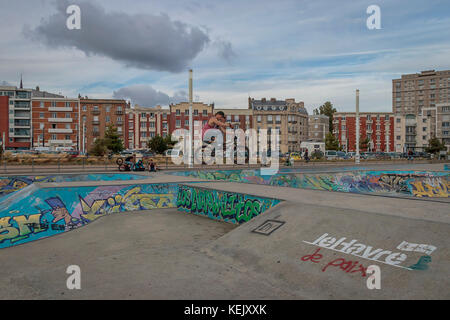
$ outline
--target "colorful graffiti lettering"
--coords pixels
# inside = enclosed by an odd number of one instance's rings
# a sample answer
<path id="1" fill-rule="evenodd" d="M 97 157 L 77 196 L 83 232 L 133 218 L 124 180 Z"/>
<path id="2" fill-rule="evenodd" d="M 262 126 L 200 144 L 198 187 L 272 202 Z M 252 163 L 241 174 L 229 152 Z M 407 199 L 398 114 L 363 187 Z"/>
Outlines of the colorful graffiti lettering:
<path id="1" fill-rule="evenodd" d="M 12 203 L 0 210 L 0 249 L 50 236 L 80 227 L 104 215 L 119 212 L 175 207 L 178 188 L 177 184 L 148 184 L 146 185 L 87 187 L 59 188 L 47 188 L 39 189 L 28 197 L 20 201 Z"/>
<path id="2" fill-rule="evenodd" d="M 195 177 L 208 180 L 223 180 L 237 182 L 308 189 L 344 192 L 366 194 L 370 194 L 374 193 L 379 194 L 396 196 L 400 195 L 404 196 L 423 197 L 448 197 L 450 188 L 450 175 L 445 172 L 425 172 L 403 171 L 352 171 L 325 173 L 300 173 L 293 170 L 286 170 L 274 175 L 261 175 L 259 170 L 226 170 L 217 172 L 203 171 L 189 171 L 175 174 Z"/>
<path id="3" fill-rule="evenodd" d="M 196 214 L 205 215 L 215 220 L 220 220 L 240 224 L 248 221 L 280 202 L 280 200 L 252 196 L 194 187 L 186 186 L 180 186 L 178 191 L 177 202 L 177 206 L 179 210 Z"/>

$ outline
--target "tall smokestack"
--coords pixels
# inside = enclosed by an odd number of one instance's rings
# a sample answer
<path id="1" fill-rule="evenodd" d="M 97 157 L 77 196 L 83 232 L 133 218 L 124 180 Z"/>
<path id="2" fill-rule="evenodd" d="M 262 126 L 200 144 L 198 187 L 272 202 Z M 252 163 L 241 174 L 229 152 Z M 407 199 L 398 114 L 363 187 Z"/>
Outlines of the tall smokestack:
<path id="1" fill-rule="evenodd" d="M 193 102 L 193 71 L 191 68 L 189 71 L 189 138 L 190 136 L 189 143 L 189 168 L 192 168 L 193 164 L 193 112 L 192 108 Z"/>

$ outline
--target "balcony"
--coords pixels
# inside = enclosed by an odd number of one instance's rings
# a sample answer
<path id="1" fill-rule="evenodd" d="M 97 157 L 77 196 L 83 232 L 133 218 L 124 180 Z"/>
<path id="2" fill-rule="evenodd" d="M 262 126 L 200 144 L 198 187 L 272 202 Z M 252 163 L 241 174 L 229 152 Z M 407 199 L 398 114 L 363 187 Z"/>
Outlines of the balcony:
<path id="1" fill-rule="evenodd" d="M 54 144 L 59 145 L 64 145 L 64 146 L 68 145 L 72 145 L 73 143 L 73 141 L 71 140 L 49 140 L 49 144 L 56 145 Z"/>
<path id="2" fill-rule="evenodd" d="M 123 115 L 124 113 L 124 111 L 118 110 L 116 110 L 115 114 L 118 115 Z"/>
<path id="3" fill-rule="evenodd" d="M 73 110 L 73 108 L 71 107 L 49 107 L 48 111 L 63 112 L 72 112 Z"/>
<path id="4" fill-rule="evenodd" d="M 95 138 L 96 137 L 100 136 L 100 132 L 98 131 L 93 131 L 92 134 Z"/>
<path id="5" fill-rule="evenodd" d="M 73 119 L 71 118 L 48 118 L 48 122 L 54 122 L 69 123 L 73 122 Z"/>
<path id="6" fill-rule="evenodd" d="M 94 115 L 98 115 L 102 112 L 99 111 L 101 110 L 96 109 L 92 110 L 91 114 L 92 113 Z"/>
<path id="7" fill-rule="evenodd" d="M 73 130 L 72 129 L 58 128 L 52 128 L 47 130 L 49 131 L 47 132 L 52 133 L 60 133 L 69 134 L 73 133 Z"/>
<path id="8" fill-rule="evenodd" d="M 92 120 L 92 124 L 95 125 L 99 125 L 100 123 L 100 121 L 98 120 Z"/>

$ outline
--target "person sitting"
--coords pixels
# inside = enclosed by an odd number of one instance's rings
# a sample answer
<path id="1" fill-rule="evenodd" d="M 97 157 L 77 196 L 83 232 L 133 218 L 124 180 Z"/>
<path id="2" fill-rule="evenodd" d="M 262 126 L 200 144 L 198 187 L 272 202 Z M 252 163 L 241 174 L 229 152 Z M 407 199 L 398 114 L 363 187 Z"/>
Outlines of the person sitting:
<path id="1" fill-rule="evenodd" d="M 128 165 L 129 169 L 130 169 L 134 167 L 135 158 L 134 155 L 129 155 L 131 156 L 126 157 L 124 162 L 127 167 Z"/>
<path id="2" fill-rule="evenodd" d="M 135 167 L 135 171 L 145 171 L 145 166 L 144 168 L 143 160 L 141 159 L 139 159 L 136 164 Z"/>
<path id="3" fill-rule="evenodd" d="M 156 172 L 157 169 L 156 166 L 155 162 L 152 160 L 154 159 L 150 159 L 149 168 L 149 172 Z"/>

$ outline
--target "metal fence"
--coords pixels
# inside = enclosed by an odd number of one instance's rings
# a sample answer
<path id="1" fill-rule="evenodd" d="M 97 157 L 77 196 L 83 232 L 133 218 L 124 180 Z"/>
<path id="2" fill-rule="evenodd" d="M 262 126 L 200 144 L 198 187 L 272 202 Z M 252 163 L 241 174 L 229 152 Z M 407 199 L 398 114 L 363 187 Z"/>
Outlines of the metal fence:
<path id="1" fill-rule="evenodd" d="M 64 156 L 56 157 L 3 157 L 0 158 L 0 173 L 11 174 L 34 173 L 32 174 L 49 173 L 93 172 L 119 172 L 119 166 L 117 163 L 117 157 L 112 158 L 104 157 L 76 157 L 72 158 Z M 262 164 L 216 164 L 208 165 L 194 164 L 191 168 L 188 163 L 177 164 L 173 163 L 171 157 L 158 157 L 152 157 L 158 170 L 164 170 L 207 169 L 235 169 L 260 168 Z M 294 161 L 293 165 L 288 165 L 284 159 L 280 159 L 279 166 L 283 168 L 289 167 L 294 168 L 323 166 L 346 165 L 354 163 L 354 160 L 333 160 L 311 161 L 306 164 L 304 160 Z M 437 160 L 416 160 L 410 161 L 403 159 L 383 160 L 367 160 L 361 159 L 361 163 L 369 164 L 386 163 L 427 163 L 446 162 Z M 148 172 L 150 158 L 143 158 L 145 168 Z"/>

